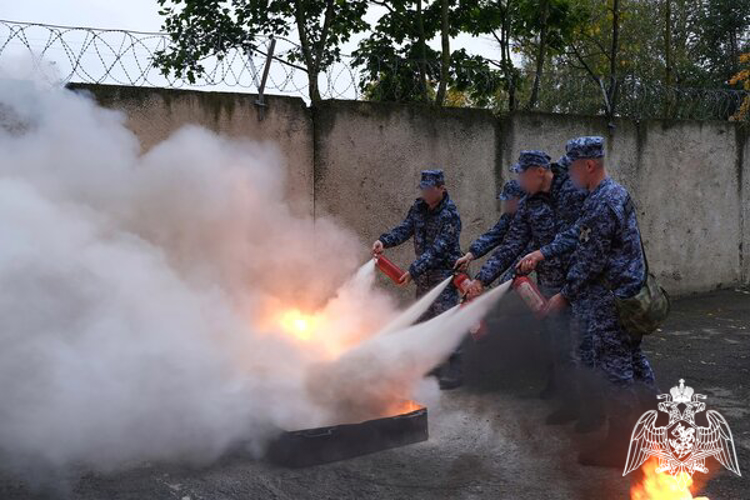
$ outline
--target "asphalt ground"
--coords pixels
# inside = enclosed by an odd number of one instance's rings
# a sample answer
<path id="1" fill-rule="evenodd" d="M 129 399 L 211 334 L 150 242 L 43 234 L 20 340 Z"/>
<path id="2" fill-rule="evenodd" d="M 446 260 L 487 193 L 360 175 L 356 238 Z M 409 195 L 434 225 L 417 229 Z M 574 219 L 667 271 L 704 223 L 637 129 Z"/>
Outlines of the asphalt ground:
<path id="1" fill-rule="evenodd" d="M 517 298 L 508 298 L 487 320 L 489 335 L 481 344 L 465 344 L 466 385 L 460 389 L 442 393 L 438 402 L 429 407 L 430 439 L 424 442 L 338 462 L 301 469 L 279 467 L 237 451 L 208 466 L 194 467 L 182 464 L 142 463 L 116 473 L 98 474 L 86 471 L 70 471 L 61 476 L 31 480 L 0 475 L 0 500 L 63 498 L 87 500 L 177 499 L 182 500 L 313 499 L 628 499 L 631 483 L 641 480 L 637 473 L 622 478 L 622 470 L 578 466 L 576 458 L 579 449 L 596 443 L 604 431 L 580 436 L 570 426 L 552 427 L 542 424 L 552 405 L 536 398 L 544 380 L 538 325 Z M 724 290 L 675 300 L 672 315 L 663 330 L 644 340 L 644 348 L 656 372 L 659 388 L 666 393 L 681 377 L 698 392 L 707 395 L 707 407 L 721 412 L 728 421 L 734 437 L 740 468 L 746 472 L 750 464 L 750 290 Z M 706 461 L 712 474 L 699 493 L 715 500 L 750 499 L 750 485 L 746 478 L 731 474 L 713 460 Z M 698 483 L 707 478 L 696 472 Z"/>

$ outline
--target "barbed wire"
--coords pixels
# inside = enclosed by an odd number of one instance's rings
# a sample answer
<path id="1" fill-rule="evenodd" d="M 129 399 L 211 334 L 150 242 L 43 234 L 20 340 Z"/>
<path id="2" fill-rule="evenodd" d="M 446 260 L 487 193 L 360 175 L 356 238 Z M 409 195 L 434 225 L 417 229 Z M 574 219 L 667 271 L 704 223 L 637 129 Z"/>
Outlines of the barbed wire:
<path id="1" fill-rule="evenodd" d="M 173 74 L 165 75 L 154 62 L 154 55 L 171 47 L 171 39 L 166 33 L 53 25 L 0 20 L 0 64 L 30 65 L 31 70 L 58 84 L 73 82 L 153 87 L 229 90 L 257 93 L 270 45 L 269 37 L 257 37 L 252 50 L 230 49 L 221 57 L 209 56 L 200 61 L 201 69 L 193 82 Z M 366 99 L 392 101 L 415 101 L 433 96 L 440 69 L 440 61 L 359 59 L 344 55 L 318 75 L 318 86 L 322 99 Z M 620 81 L 616 115 L 635 119 L 661 117 L 688 119 L 729 119 L 746 99 L 750 102 L 750 92 L 730 89 L 702 89 L 667 87 L 656 83 L 645 83 L 631 76 Z M 585 78 L 545 82 L 534 110 L 570 114 L 604 114 L 601 90 Z M 277 37 L 264 93 L 297 96 L 309 101 L 309 79 L 304 68 L 293 63 L 288 56 L 300 49 L 294 41 Z M 472 71 L 470 81 L 455 82 L 451 104 L 489 107 L 497 111 L 508 111 L 508 96 L 500 82 L 502 78 L 497 70 L 479 68 Z M 534 75 L 521 73 L 520 80 L 530 82 Z M 519 89 L 518 101 L 525 98 L 523 89 Z M 523 110 L 523 102 L 516 107 Z"/>
<path id="2" fill-rule="evenodd" d="M 268 46 L 268 37 L 260 37 L 257 49 L 247 53 L 239 49 L 231 49 L 222 57 L 210 56 L 199 61 L 203 69 L 193 83 L 174 75 L 164 75 L 154 63 L 154 55 L 158 52 L 167 49 L 171 43 L 169 36 L 163 33 L 50 25 L 0 20 L 0 61 L 12 64 L 31 64 L 32 68 L 54 82 L 62 84 L 72 82 L 179 88 L 192 88 L 213 87 L 257 92 L 262 71 L 268 54 L 262 49 Z M 283 64 L 273 64 L 265 90 L 291 95 L 306 96 L 308 84 L 307 73 L 283 61 L 284 54 L 295 48 L 295 43 L 278 37 L 275 59 Z"/>
<path id="3" fill-rule="evenodd" d="M 716 89 L 708 88 L 671 87 L 655 82 L 645 82 L 632 75 L 622 78 L 618 83 L 618 97 L 615 116 L 636 119 L 661 118 L 704 120 L 731 120 L 743 102 L 750 102 L 750 91 L 721 88 Z M 599 115 L 605 112 L 602 90 L 594 85 L 588 77 L 575 80 L 569 80 L 543 88 L 539 106 L 540 110 L 564 114 Z"/>

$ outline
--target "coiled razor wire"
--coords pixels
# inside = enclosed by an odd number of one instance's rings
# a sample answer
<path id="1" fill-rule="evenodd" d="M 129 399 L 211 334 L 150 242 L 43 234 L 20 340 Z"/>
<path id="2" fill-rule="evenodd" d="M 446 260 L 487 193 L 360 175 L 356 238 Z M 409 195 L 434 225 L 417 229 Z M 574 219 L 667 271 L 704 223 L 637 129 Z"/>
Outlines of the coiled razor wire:
<path id="1" fill-rule="evenodd" d="M 61 26 L 0 20 L 0 62 L 14 65 L 31 63 L 34 70 L 57 83 L 80 82 L 84 83 L 176 88 L 194 88 L 211 87 L 215 90 L 230 89 L 257 92 L 267 54 L 261 47 L 267 47 L 269 38 L 260 38 L 259 48 L 247 53 L 238 48 L 229 50 L 223 57 L 210 56 L 199 61 L 203 69 L 193 83 L 174 74 L 164 75 L 154 63 L 154 55 L 159 51 L 167 49 L 171 42 L 169 36 L 163 33 Z M 308 79 L 305 71 L 283 60 L 284 54 L 294 48 L 294 42 L 277 38 L 277 47 L 273 65 L 266 84 L 266 90 L 288 95 L 307 96 Z M 326 97 L 345 98 L 344 92 L 351 91 L 352 85 L 343 85 L 343 91 L 328 85 L 320 88 L 327 91 Z M 331 70 L 320 76 L 336 75 L 339 80 L 342 68 L 335 73 Z M 358 98 L 356 94 L 348 98 Z"/>
<path id="2" fill-rule="evenodd" d="M 0 20 L 0 65 L 31 65 L 31 69 L 56 84 L 72 82 L 170 88 L 207 88 L 258 93 L 263 70 L 268 58 L 269 38 L 259 37 L 252 50 L 230 49 L 223 57 L 209 56 L 199 61 L 202 68 L 193 82 L 175 74 L 164 75 L 154 63 L 154 54 L 170 47 L 171 38 L 165 33 L 63 26 Z M 620 80 L 616 115 L 635 119 L 668 117 L 682 119 L 730 119 L 746 99 L 750 100 L 749 90 L 677 88 L 642 82 L 632 76 Z M 368 61 L 369 69 L 355 65 L 351 56 L 346 55 L 319 74 L 319 91 L 322 98 L 347 99 L 413 100 L 424 92 L 418 74 L 422 71 L 430 75 L 439 75 L 439 61 Z M 600 89 L 583 77 L 580 81 L 554 82 L 546 89 L 544 85 L 536 111 L 579 114 L 604 114 Z M 287 60 L 286 54 L 299 48 L 295 42 L 278 37 L 264 92 L 308 99 L 309 80 L 305 69 Z M 468 92 L 497 91 L 497 72 L 477 72 Z M 502 94 L 497 92 L 498 98 L 492 107 L 502 112 Z"/>

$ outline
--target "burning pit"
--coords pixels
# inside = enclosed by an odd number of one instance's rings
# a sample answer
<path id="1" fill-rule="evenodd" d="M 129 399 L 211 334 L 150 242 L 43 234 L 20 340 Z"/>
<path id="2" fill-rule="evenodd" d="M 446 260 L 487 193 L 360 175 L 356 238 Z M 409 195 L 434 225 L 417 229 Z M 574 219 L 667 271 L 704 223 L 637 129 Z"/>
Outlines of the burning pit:
<path id="1" fill-rule="evenodd" d="M 90 97 L 17 79 L 0 79 L 0 107 L 29 127 L 9 130 L 0 123 L 1 221 L 5 236 L 0 271 L 10 292 L 0 308 L 6 321 L 0 358 L 0 391 L 4 404 L 0 437 L 1 465 L 42 475 L 76 466 L 107 472 L 145 461 L 210 463 L 242 442 L 258 457 L 277 429 L 287 429 L 270 449 L 269 457 L 280 457 L 297 442 L 314 442 L 307 461 L 327 461 L 426 439 L 426 408 L 395 403 L 413 399 L 429 403 L 424 374 L 443 360 L 505 290 L 486 296 L 428 323 L 413 324 L 430 304 L 421 300 L 403 312 L 389 295 L 375 286 L 375 262 L 361 262 L 367 253 L 354 233 L 331 220 L 294 213 L 285 184 L 285 155 L 276 145 L 225 138 L 197 126 L 186 126 L 144 152 L 120 114 L 99 107 Z"/>
<path id="2" fill-rule="evenodd" d="M 311 425 L 307 428 L 294 423 L 292 431 L 284 430 L 268 447 L 266 457 L 270 462 L 289 467 L 303 467 L 336 461 L 427 440 L 428 436 L 427 408 L 407 398 L 415 392 L 418 381 L 452 349 L 495 301 L 508 289 L 504 286 L 463 307 L 450 310 L 428 321 L 417 324 L 411 324 L 431 302 L 421 300 L 373 334 L 353 345 L 337 344 L 330 333 L 336 330 L 335 316 L 330 305 L 315 313 L 289 309 L 276 316 L 276 320 L 292 341 L 308 345 L 311 350 L 323 346 L 322 359 L 308 368 L 306 375 L 306 389 L 311 402 L 326 410 L 326 425 Z M 373 262 L 360 269 L 358 276 L 372 276 Z M 347 344 L 349 339 L 339 337 L 338 341 Z"/>
<path id="3" fill-rule="evenodd" d="M 427 408 L 412 401 L 406 401 L 392 415 L 356 423 L 352 423 L 287 432 L 283 433 L 270 444 L 266 456 L 268 460 L 275 464 L 290 467 L 304 467 L 337 461 L 428 440 L 428 431 Z"/>

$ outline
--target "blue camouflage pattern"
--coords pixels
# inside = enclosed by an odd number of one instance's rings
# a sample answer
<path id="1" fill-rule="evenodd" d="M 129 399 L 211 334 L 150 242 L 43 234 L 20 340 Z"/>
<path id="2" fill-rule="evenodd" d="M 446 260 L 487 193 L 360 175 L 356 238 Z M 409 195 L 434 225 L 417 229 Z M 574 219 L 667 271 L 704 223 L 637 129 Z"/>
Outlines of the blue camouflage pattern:
<path id="1" fill-rule="evenodd" d="M 557 161 L 556 163 L 561 169 L 568 170 L 572 162 L 569 156 L 565 155 L 562 155 Z"/>
<path id="2" fill-rule="evenodd" d="M 622 329 L 620 324 L 613 294 L 601 283 L 593 283 L 580 293 L 571 304 L 573 314 L 576 319 L 578 331 L 577 361 L 582 367 L 602 372 L 608 381 L 618 388 L 633 386 L 637 383 L 649 387 L 655 387 L 655 377 L 651 366 L 641 348 L 641 339 L 635 339 Z"/>
<path id="3" fill-rule="evenodd" d="M 579 221 L 569 230 L 543 249 L 544 255 L 558 255 L 572 249 L 571 264 L 561 293 L 570 303 L 581 327 L 579 353 L 582 365 L 603 371 L 609 381 L 618 386 L 633 385 L 636 381 L 651 387 L 654 383 L 654 373 L 640 346 L 640 340 L 632 337 L 621 326 L 616 308 L 615 297 L 628 298 L 636 294 L 645 279 L 645 266 L 635 208 L 628 191 L 608 176 L 594 189 L 586 200 Z"/>
<path id="4" fill-rule="evenodd" d="M 491 229 L 480 236 L 470 244 L 469 250 L 476 259 L 483 257 L 491 250 L 499 245 L 503 240 L 510 226 L 514 216 L 514 213 L 503 213 L 497 222 Z"/>
<path id="5" fill-rule="evenodd" d="M 563 295 L 570 300 L 574 299 L 581 289 L 595 280 L 604 280 L 619 298 L 629 298 L 635 295 L 641 287 L 645 278 L 645 264 L 635 208 L 627 190 L 608 176 L 590 193 L 583 206 L 581 218 L 569 229 L 557 235 L 553 241 L 541 248 L 544 257 L 554 259 L 574 251 L 573 260 L 562 291 Z"/>
<path id="6" fill-rule="evenodd" d="M 546 316 L 542 322 L 540 332 L 542 352 L 548 360 L 552 362 L 558 375 L 569 376 L 579 363 L 578 346 L 578 332 L 573 313 L 571 309 L 567 308 L 557 314 Z M 560 288 L 550 288 L 540 285 L 539 289 L 543 296 L 549 298 L 559 292 Z"/>
<path id="7" fill-rule="evenodd" d="M 491 229 L 476 239 L 471 245 L 469 249 L 475 259 L 481 258 L 493 249 L 500 245 L 508 231 L 513 220 L 514 214 L 509 213 L 505 213 Z M 501 284 L 513 278 L 515 265 L 522 256 L 535 249 L 529 246 L 516 260 L 510 267 L 497 281 Z"/>
<path id="8" fill-rule="evenodd" d="M 581 158 L 592 159 L 604 157 L 604 139 L 599 136 L 584 136 L 569 140 L 566 144 L 566 155 L 570 160 L 572 162 Z"/>
<path id="9" fill-rule="evenodd" d="M 515 179 L 509 181 L 505 183 L 501 192 L 496 198 L 500 200 L 505 201 L 515 198 L 520 198 L 524 196 L 524 192 L 521 187 L 519 182 Z"/>
<path id="10" fill-rule="evenodd" d="M 434 187 L 444 185 L 444 174 L 442 170 L 436 169 L 432 169 L 430 170 L 423 170 L 421 173 L 421 179 L 419 184 L 419 188 L 422 189 L 429 187 Z"/>
<path id="11" fill-rule="evenodd" d="M 384 249 L 400 245 L 413 236 L 416 260 L 407 268 L 417 286 L 417 297 L 421 296 L 453 274 L 453 267 L 456 260 L 462 256 L 459 241 L 462 226 L 458 209 L 446 192 L 444 198 L 434 210 L 430 210 L 428 205 L 421 197 L 414 202 L 403 222 L 378 238 L 383 243 Z M 432 317 L 456 305 L 459 298 L 457 290 L 451 283 L 429 308 L 422 319 Z"/>
<path id="12" fill-rule="evenodd" d="M 492 283 L 500 275 L 531 250 L 537 249 L 553 241 L 556 235 L 569 229 L 579 218 L 587 193 L 575 186 L 566 171 L 554 166 L 553 170 L 554 176 L 550 192 L 524 196 L 521 202 L 502 243 L 482 267 L 476 277 L 486 286 Z M 539 284 L 550 289 L 559 290 L 565 283 L 569 260 L 569 255 L 563 254 L 540 262 L 536 270 Z"/>
<path id="13" fill-rule="evenodd" d="M 519 157 L 519 161 L 511 167 L 511 171 L 517 173 L 525 170 L 531 167 L 540 167 L 549 168 L 551 164 L 550 163 L 551 158 L 544 151 L 536 150 L 521 150 Z"/>
<path id="14" fill-rule="evenodd" d="M 452 284 L 447 286 L 423 314 L 418 318 L 417 322 L 425 321 L 441 314 L 458 304 L 460 299 L 460 295 L 457 289 Z M 429 292 L 434 286 L 417 285 L 416 296 L 417 299 Z M 455 352 L 460 353 L 460 347 L 458 347 Z"/>

